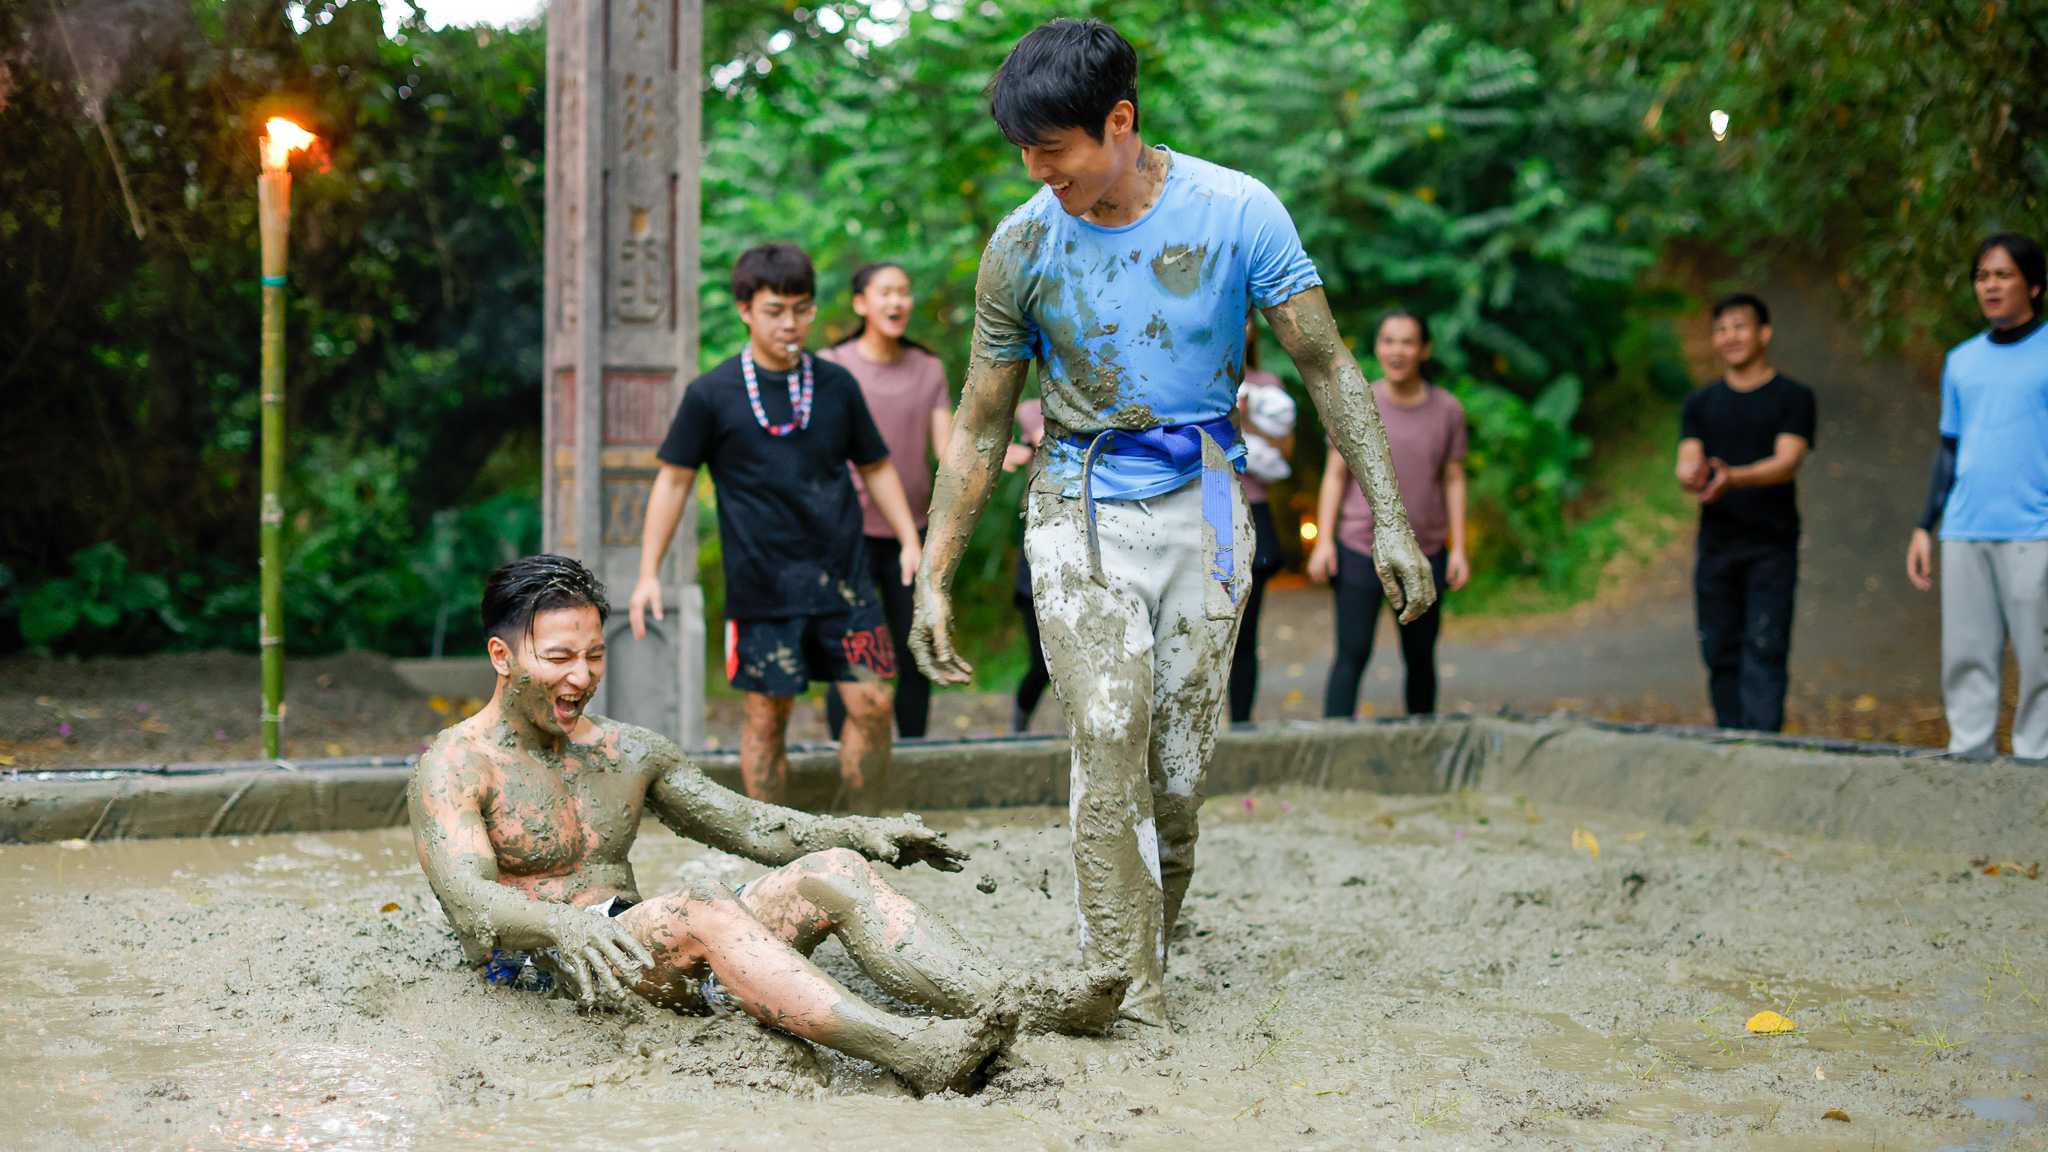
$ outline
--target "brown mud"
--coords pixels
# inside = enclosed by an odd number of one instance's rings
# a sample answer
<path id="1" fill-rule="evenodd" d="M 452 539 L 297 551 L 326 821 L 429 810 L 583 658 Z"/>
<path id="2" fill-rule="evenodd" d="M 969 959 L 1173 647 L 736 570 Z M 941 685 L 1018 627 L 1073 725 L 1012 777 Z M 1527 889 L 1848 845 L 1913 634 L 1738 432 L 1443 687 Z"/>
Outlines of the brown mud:
<path id="1" fill-rule="evenodd" d="M 2036 1148 L 2046 1136 L 2041 1076 L 2048 1053 L 2048 884 L 1968 865 L 1969 844 L 1947 854 L 1882 854 L 1859 844 L 1692 829 L 1474 795 L 1393 797 L 1288 790 L 1213 799 L 1168 981 L 1171 1031 L 1120 1024 L 1110 1038 L 1026 1037 L 980 1095 L 913 1098 L 873 1067 L 779 1037 L 741 1018 L 579 1014 L 567 1003 L 483 985 L 467 966 L 401 831 L 0 848 L 0 1015 L 9 1146 L 32 1148 L 286 1147 L 1129 1148 L 1575 1147 L 1632 1148 Z M 975 858 L 958 877 L 912 868 L 894 879 L 1016 970 L 1073 965 L 1072 860 L 1062 811 L 986 810 L 935 816 Z M 706 879 L 741 882 L 761 870 L 648 824 L 631 857 L 648 890 Z M 881 994 L 829 943 L 817 957 L 836 976 L 879 1002 Z M 1768 1008 L 1792 1018 L 1796 1033 L 1755 1037 L 1742 1022 Z"/>

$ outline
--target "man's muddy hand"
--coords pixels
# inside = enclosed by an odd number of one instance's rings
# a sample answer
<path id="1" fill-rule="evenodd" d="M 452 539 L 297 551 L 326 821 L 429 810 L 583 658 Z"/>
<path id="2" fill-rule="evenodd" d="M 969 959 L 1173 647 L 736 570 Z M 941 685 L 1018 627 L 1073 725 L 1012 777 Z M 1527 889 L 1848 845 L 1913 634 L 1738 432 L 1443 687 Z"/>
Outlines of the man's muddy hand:
<path id="1" fill-rule="evenodd" d="M 915 615 L 909 638 L 911 654 L 919 669 L 928 679 L 941 684 L 957 685 L 971 682 L 973 667 L 958 655 L 953 646 L 951 603 L 947 593 L 934 586 L 924 573 L 920 573 L 915 589 Z"/>
<path id="2" fill-rule="evenodd" d="M 603 1000 L 614 1004 L 625 1000 L 626 992 L 619 978 L 630 970 L 646 971 L 655 965 L 644 945 L 624 929 L 616 919 L 563 904 L 554 918 L 553 931 L 559 978 L 565 982 L 580 1004 L 589 1005 Z"/>
<path id="3" fill-rule="evenodd" d="M 1437 598 L 1432 570 L 1407 524 L 1404 519 L 1396 523 L 1378 526 L 1375 532 L 1373 559 L 1389 603 L 1397 612 L 1400 623 L 1411 623 L 1429 610 Z"/>
<path id="4" fill-rule="evenodd" d="M 947 844 L 943 833 L 925 826 L 916 814 L 907 813 L 901 818 L 860 818 L 862 826 L 857 849 L 870 859 L 900 868 L 923 862 L 940 871 L 955 872 L 961 871 L 969 855 Z"/>

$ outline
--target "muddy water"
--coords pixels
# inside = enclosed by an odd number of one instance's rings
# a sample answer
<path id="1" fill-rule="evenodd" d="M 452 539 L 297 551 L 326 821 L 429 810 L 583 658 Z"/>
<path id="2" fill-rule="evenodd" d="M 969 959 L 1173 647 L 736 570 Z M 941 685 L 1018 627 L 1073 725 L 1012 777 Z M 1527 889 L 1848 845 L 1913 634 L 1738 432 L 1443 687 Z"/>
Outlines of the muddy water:
<path id="1" fill-rule="evenodd" d="M 1425 1147 L 2037 1148 L 2048 1136 L 2040 1077 L 2048 1058 L 2048 883 L 1983 876 L 1955 856 L 1883 857 L 1857 845 L 1761 838 L 1523 806 L 1506 797 L 1393 798 L 1287 791 L 1212 800 L 1168 986 L 1174 1030 L 1126 1029 L 1110 1040 L 1029 1039 L 981 1096 L 914 1100 L 872 1069 L 723 1018 L 579 1016 L 563 1004 L 482 985 L 466 968 L 400 832 L 0 849 L 0 1144 L 31 1148 L 261 1147 L 840 1148 L 1344 1148 L 1399 1143 Z M 902 882 L 1016 967 L 1072 961 L 1072 874 L 1063 812 L 985 812 L 935 817 L 976 853 L 965 874 L 903 873 Z M 632 857 L 646 890 L 705 873 L 740 880 L 759 870 L 649 827 Z M 1769 1007 L 1797 1021 L 1796 1035 L 1751 1037 L 1742 1022 Z M 872 992 L 830 943 L 819 957 L 835 973 Z M 1571 848 L 1574 827 L 1597 837 L 1600 855 Z"/>

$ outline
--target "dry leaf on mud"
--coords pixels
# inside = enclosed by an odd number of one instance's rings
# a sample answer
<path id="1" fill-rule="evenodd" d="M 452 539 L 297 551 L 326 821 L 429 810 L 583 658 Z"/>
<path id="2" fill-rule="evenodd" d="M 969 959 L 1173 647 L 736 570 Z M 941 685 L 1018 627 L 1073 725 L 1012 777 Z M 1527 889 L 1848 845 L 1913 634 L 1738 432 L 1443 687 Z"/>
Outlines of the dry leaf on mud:
<path id="1" fill-rule="evenodd" d="M 1600 854 L 1600 846 L 1596 836 L 1582 828 L 1574 827 L 1571 842 L 1573 850 L 1587 852 L 1590 859 L 1597 860 Z"/>
<path id="2" fill-rule="evenodd" d="M 400 910 L 400 905 L 396 902 L 391 902 L 384 905 L 379 909 L 380 913 L 388 913 Z"/>
<path id="3" fill-rule="evenodd" d="M 1758 1034 L 1778 1034 L 1796 1031 L 1797 1026 L 1794 1021 L 1772 1010 L 1765 1010 L 1751 1017 L 1745 1024 L 1748 1031 Z"/>
<path id="4" fill-rule="evenodd" d="M 1392 827 L 1396 819 L 1391 814 L 1385 813 L 1380 813 L 1374 817 L 1375 822 L 1379 823 L 1388 827 Z"/>
<path id="5" fill-rule="evenodd" d="M 1983 874 L 1987 876 L 2000 877 L 2016 877 L 2039 878 L 2040 866 L 2037 862 L 2030 867 L 2024 867 L 2011 860 L 2005 860 L 1983 866 Z"/>
<path id="6" fill-rule="evenodd" d="M 1823 1114 L 1822 1118 L 1847 1123 L 1852 1122 L 1850 1116 L 1845 1112 L 1839 1109 L 1830 1109 Z"/>

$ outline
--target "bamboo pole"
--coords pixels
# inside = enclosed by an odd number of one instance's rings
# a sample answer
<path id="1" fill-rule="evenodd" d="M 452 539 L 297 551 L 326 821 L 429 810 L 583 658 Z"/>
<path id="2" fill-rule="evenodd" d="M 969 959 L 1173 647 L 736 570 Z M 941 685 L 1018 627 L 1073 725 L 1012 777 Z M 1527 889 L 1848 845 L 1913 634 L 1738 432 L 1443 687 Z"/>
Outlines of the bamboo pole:
<path id="1" fill-rule="evenodd" d="M 284 517 L 281 495 L 284 457 L 284 317 L 290 182 L 290 172 L 280 164 L 273 169 L 267 161 L 259 180 L 259 222 L 262 276 L 260 582 L 259 642 L 261 655 L 263 747 L 266 758 L 281 757 L 281 723 L 284 715 L 283 674 L 282 534 Z"/>

